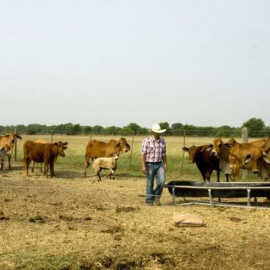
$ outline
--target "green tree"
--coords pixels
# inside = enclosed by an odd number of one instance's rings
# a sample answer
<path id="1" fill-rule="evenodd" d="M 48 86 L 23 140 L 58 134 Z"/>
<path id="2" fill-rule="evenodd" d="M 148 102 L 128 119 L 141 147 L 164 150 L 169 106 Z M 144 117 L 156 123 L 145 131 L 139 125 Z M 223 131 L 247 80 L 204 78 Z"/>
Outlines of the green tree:
<path id="1" fill-rule="evenodd" d="M 252 118 L 243 124 L 243 127 L 247 127 L 248 128 L 248 132 L 250 137 L 258 137 L 263 136 L 262 132 L 265 127 L 264 121 L 262 119 L 256 118 Z"/>
<path id="2" fill-rule="evenodd" d="M 92 127 L 92 133 L 95 134 L 101 134 L 104 128 L 102 126 L 96 125 Z"/>
<path id="3" fill-rule="evenodd" d="M 182 134 L 182 130 L 183 124 L 179 123 L 173 123 L 171 126 L 171 134 L 173 135 L 177 135 Z"/>
<path id="4" fill-rule="evenodd" d="M 105 128 L 104 128 L 102 132 L 102 134 L 111 135 L 116 135 L 121 133 L 121 128 L 114 126 L 110 126 Z"/>
<path id="5" fill-rule="evenodd" d="M 170 129 L 171 131 L 170 126 L 168 122 L 163 122 L 159 123 L 159 124 L 161 128 L 162 129 L 166 129 L 166 134 L 169 135 L 171 134 Z"/>
<path id="6" fill-rule="evenodd" d="M 226 125 L 224 126 L 220 126 L 222 127 L 217 128 L 217 131 L 215 136 L 218 137 L 231 137 L 232 132 L 230 127 Z"/>
<path id="7" fill-rule="evenodd" d="M 92 130 L 93 129 L 89 126 L 85 126 L 82 128 L 82 132 L 87 135 L 88 134 L 90 134 Z"/>

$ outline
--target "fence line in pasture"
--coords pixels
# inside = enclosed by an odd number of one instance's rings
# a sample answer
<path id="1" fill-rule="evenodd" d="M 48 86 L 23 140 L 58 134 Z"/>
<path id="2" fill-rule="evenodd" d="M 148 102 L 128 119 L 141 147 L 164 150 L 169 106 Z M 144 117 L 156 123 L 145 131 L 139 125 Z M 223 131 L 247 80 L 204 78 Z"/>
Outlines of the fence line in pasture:
<path id="1" fill-rule="evenodd" d="M 134 155 L 134 149 L 135 139 L 139 139 L 138 138 L 142 139 L 142 135 L 138 134 L 136 134 L 133 130 L 133 133 L 131 137 L 130 148 L 129 167 L 131 168 L 133 164 L 135 156 Z M 193 137 L 189 136 L 185 131 L 181 134 L 178 135 L 180 136 L 174 136 L 178 138 L 179 138 L 179 144 L 185 146 L 188 142 L 190 138 L 199 138 L 197 137 Z M 248 129 L 246 128 L 242 128 L 242 142 L 247 142 L 248 140 Z M 185 153 L 186 152 L 182 151 L 181 170 L 182 172 L 184 168 L 184 161 Z M 17 160 L 17 139 L 15 139 L 15 143 L 14 152 L 15 150 L 14 156 L 16 162 Z M 51 142 L 54 142 L 55 138 L 55 136 L 59 136 L 59 134 L 55 134 L 51 133 L 50 138 Z M 94 135 L 95 134 L 90 133 L 89 135 L 89 139 L 92 140 Z M 165 139 L 171 137 L 169 136 L 167 137 L 165 133 L 164 135 Z M 247 175 L 244 171 L 243 176 L 244 174 L 243 178 Z M 113 137 L 118 136 L 116 135 L 112 135 Z M 136 150 L 136 154 L 137 152 L 141 150 Z M 97 135 L 98 137 L 103 135 Z"/>

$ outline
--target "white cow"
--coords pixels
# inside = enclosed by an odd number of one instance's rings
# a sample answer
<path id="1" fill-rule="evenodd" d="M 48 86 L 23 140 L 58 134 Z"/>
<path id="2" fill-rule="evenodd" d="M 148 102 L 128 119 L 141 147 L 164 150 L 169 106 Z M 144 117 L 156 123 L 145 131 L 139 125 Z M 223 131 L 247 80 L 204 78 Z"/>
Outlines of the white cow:
<path id="1" fill-rule="evenodd" d="M 117 162 L 118 156 L 113 156 L 115 157 L 100 157 L 94 160 L 92 164 L 92 167 L 95 172 L 99 182 L 101 179 L 100 173 L 102 169 L 107 169 L 111 171 L 110 174 L 110 179 L 115 179 L 115 174 L 114 174 L 117 168 Z"/>

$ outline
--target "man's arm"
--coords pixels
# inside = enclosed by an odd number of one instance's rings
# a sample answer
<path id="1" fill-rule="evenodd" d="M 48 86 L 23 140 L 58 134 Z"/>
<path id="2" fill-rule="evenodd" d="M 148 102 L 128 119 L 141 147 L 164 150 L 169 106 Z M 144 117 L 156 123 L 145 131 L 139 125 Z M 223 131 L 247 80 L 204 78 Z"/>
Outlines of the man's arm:
<path id="1" fill-rule="evenodd" d="M 141 163 L 142 171 L 145 175 L 146 173 L 145 158 L 145 155 L 143 154 L 141 154 Z"/>

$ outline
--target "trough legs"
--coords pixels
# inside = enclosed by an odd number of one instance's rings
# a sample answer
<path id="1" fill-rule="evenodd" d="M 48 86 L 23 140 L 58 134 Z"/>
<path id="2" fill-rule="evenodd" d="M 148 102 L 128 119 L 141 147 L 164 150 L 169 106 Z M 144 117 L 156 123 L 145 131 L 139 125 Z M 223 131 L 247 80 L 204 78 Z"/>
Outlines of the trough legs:
<path id="1" fill-rule="evenodd" d="M 213 206 L 213 199 L 211 189 L 208 189 L 208 191 L 210 202 L 210 206 Z"/>

